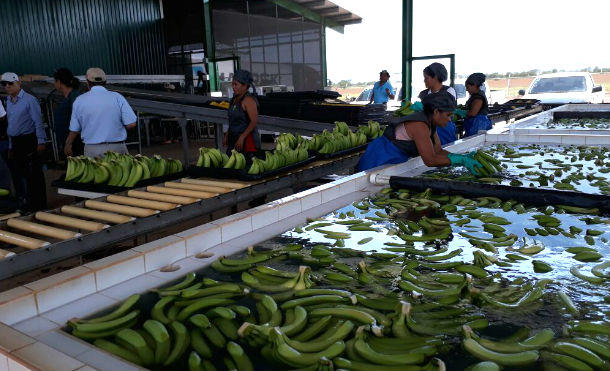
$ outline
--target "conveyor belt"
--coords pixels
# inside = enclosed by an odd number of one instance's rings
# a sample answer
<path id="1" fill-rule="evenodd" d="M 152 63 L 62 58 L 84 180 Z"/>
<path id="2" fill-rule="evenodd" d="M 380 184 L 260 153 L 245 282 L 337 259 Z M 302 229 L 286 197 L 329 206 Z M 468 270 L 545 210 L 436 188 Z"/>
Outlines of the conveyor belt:
<path id="1" fill-rule="evenodd" d="M 603 214 L 610 214 L 610 196 L 540 188 L 529 188 L 461 181 L 393 176 L 389 177 L 377 175 L 372 181 L 376 184 L 388 184 L 394 189 L 408 188 L 417 191 L 423 191 L 427 189 L 444 194 L 459 194 L 470 198 L 491 196 L 505 200 L 513 200 L 527 204 L 544 206 L 557 204 L 587 208 L 598 208 Z"/>
<path id="2" fill-rule="evenodd" d="M 162 229 L 174 225 L 269 194 L 278 190 L 287 188 L 320 178 L 324 176 L 355 167 L 363 152 L 358 152 L 334 159 L 317 161 L 295 170 L 256 182 L 243 182 L 219 180 L 187 179 L 129 191 L 79 203 L 50 211 L 16 219 L 38 224 L 38 229 L 27 223 L 17 223 L 7 227 L 7 223 L 0 224 L 0 232 L 8 232 L 8 238 L 5 234 L 4 241 L 10 240 L 20 243 L 20 248 L 0 246 L 0 248 L 17 254 L 0 260 L 0 280 L 33 270 L 72 257 L 82 255 L 113 244 Z M 147 208 L 143 203 L 134 207 L 138 202 L 134 199 L 144 199 L 155 202 L 163 202 L 164 211 Z M 67 237 L 66 233 L 78 233 L 82 235 L 67 239 L 49 237 L 49 232 L 57 237 Z M 54 218 L 48 214 L 61 215 L 60 221 L 48 222 Z M 47 235 L 40 235 L 41 228 L 46 230 Z M 149 208 L 155 204 L 146 203 Z M 51 227 L 58 230 L 52 230 L 43 227 Z M 167 198 L 162 194 L 173 196 Z"/>

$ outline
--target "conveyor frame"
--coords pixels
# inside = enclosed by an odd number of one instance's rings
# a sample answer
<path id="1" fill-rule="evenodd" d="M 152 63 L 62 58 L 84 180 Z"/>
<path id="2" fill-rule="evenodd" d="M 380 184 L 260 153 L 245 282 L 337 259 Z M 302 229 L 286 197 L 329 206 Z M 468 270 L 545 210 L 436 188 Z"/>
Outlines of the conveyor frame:
<path id="1" fill-rule="evenodd" d="M 0 260 L 0 281 L 62 260 L 92 252 L 103 247 L 149 233 L 229 207 L 263 196 L 275 191 L 293 186 L 322 177 L 329 174 L 354 167 L 363 152 L 355 153 L 330 161 L 323 161 L 315 162 L 302 169 L 295 170 L 250 186 L 168 211 L 162 212 L 152 216 L 143 218 L 138 218 L 131 222 L 122 224 L 114 225 L 99 232 L 85 234 L 81 237 L 54 243 L 45 247 L 17 254 L 9 258 Z M 83 206 L 83 201 L 73 206 Z M 30 216 L 21 218 L 29 220 Z"/>

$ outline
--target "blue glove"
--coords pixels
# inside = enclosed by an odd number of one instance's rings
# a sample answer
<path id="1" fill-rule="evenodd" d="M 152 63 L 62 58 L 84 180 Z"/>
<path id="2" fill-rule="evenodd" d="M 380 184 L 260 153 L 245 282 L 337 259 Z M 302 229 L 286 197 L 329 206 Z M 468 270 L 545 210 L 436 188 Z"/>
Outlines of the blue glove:
<path id="1" fill-rule="evenodd" d="M 453 113 L 461 118 L 465 118 L 467 115 L 467 111 L 462 109 L 455 109 Z"/>
<path id="2" fill-rule="evenodd" d="M 476 151 L 472 151 L 466 154 L 466 156 L 467 156 L 474 159 L 474 155 L 478 152 Z"/>
<path id="3" fill-rule="evenodd" d="M 410 106 L 413 111 L 419 112 L 423 111 L 423 104 L 419 101 L 417 101 Z"/>
<path id="4" fill-rule="evenodd" d="M 448 157 L 451 162 L 451 166 L 461 165 L 465 167 L 469 170 L 471 174 L 476 175 L 481 175 L 477 170 L 477 168 L 481 168 L 484 166 L 480 162 L 472 158 L 467 155 L 463 155 L 459 154 L 449 153 Z"/>

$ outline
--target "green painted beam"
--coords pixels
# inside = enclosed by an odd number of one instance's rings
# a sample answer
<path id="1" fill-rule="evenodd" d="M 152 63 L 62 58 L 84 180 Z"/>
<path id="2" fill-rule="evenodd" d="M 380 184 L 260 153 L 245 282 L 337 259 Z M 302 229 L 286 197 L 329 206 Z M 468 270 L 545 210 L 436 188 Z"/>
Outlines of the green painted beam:
<path id="1" fill-rule="evenodd" d="M 344 33 L 344 26 L 336 22 L 324 17 L 313 11 L 290 0 L 269 0 L 273 3 L 284 8 L 322 25 L 330 28 L 342 34 Z"/>
<path id="2" fill-rule="evenodd" d="M 210 0 L 203 0 L 204 21 L 205 33 L 205 56 L 208 61 L 207 63 L 208 69 L 210 87 L 210 91 L 218 91 L 219 89 L 217 78 L 217 75 L 215 59 L 215 44 L 213 30 L 211 9 L 210 4 Z"/>
<path id="3" fill-rule="evenodd" d="M 326 30 L 323 24 L 320 26 L 321 32 L 320 44 L 321 50 L 321 60 L 322 58 L 321 65 L 322 85 L 323 87 L 327 87 L 327 69 L 326 46 Z"/>
<path id="4" fill-rule="evenodd" d="M 412 81 L 413 40 L 413 0 L 403 0 L 402 17 L 402 58 L 403 62 L 402 67 L 402 85 L 404 93 L 404 99 L 407 101 L 411 101 L 412 95 L 411 87 Z"/>

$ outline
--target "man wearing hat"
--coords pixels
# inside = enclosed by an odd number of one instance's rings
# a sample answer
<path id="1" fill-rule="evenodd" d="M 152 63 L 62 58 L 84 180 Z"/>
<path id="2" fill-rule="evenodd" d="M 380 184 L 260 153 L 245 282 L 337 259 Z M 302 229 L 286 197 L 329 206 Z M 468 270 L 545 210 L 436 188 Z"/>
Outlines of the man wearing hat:
<path id="1" fill-rule="evenodd" d="M 373 91 L 369 103 L 382 104 L 387 104 L 387 102 L 395 97 L 393 88 L 388 80 L 389 80 L 390 75 L 387 70 L 382 70 L 380 73 L 380 80 L 376 82 L 373 87 Z"/>
<path id="2" fill-rule="evenodd" d="M 106 151 L 111 151 L 122 153 L 128 153 L 125 141 L 127 134 L 126 129 L 130 129 L 136 126 L 137 117 L 123 96 L 118 93 L 109 91 L 105 88 L 106 82 L 106 76 L 103 70 L 99 68 L 89 68 L 85 74 L 90 91 L 81 95 L 74 101 L 70 125 L 70 133 L 66 139 L 64 152 L 68 156 L 72 156 L 72 143 L 79 133 L 85 145 L 84 154 L 90 157 L 102 157 Z"/>
<path id="3" fill-rule="evenodd" d="M 43 162 L 41 153 L 45 151 L 46 134 L 43 126 L 40 105 L 36 98 L 21 89 L 21 84 L 18 76 L 11 72 L 5 72 L 0 78 L 0 83 L 9 95 L 7 101 L 7 134 L 9 138 L 9 155 L 14 184 L 17 197 L 26 202 L 26 209 L 33 211 L 46 208 L 46 191 L 44 175 L 42 168 Z"/>

